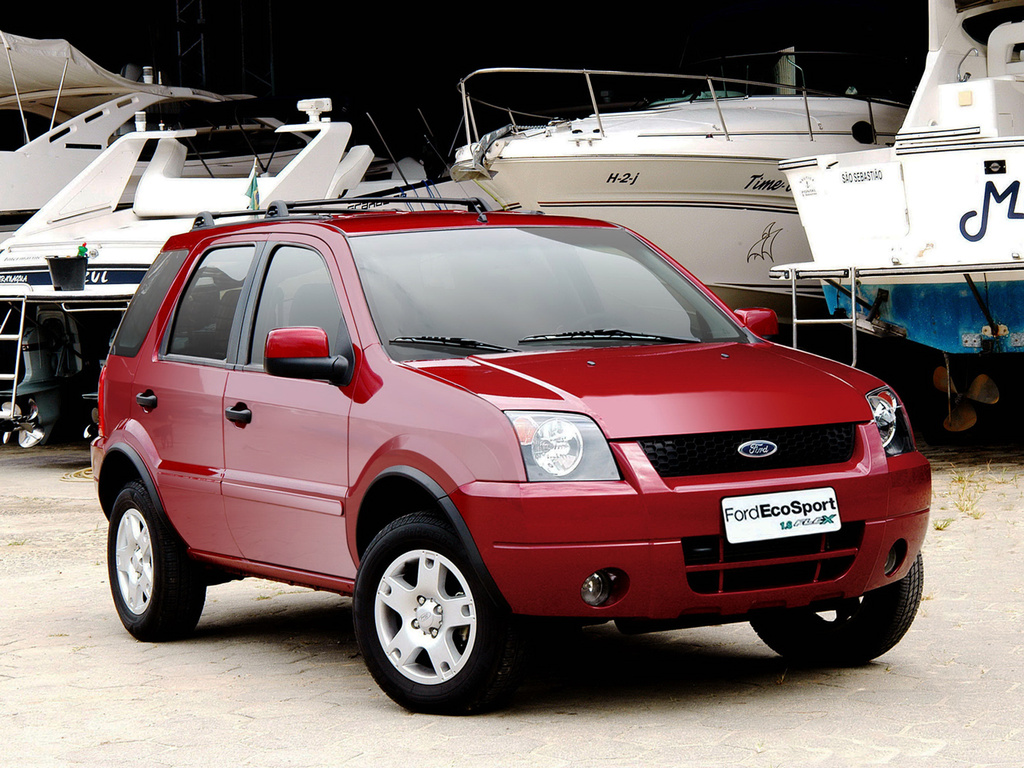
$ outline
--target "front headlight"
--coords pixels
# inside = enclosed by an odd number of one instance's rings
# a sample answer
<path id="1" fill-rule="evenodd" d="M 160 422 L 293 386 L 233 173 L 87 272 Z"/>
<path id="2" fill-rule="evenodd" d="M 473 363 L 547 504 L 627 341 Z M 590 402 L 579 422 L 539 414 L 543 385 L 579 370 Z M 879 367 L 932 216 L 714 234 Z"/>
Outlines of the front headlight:
<path id="1" fill-rule="evenodd" d="M 580 414 L 550 412 L 510 411 L 505 413 L 511 422 L 520 445 L 528 479 L 534 481 L 618 480 L 619 473 L 604 435 L 591 419 Z"/>
<path id="2" fill-rule="evenodd" d="M 887 456 L 894 456 L 914 450 L 914 443 L 909 424 L 902 406 L 899 400 L 893 391 L 887 387 L 882 387 L 867 394 L 867 400 L 870 407 Z"/>

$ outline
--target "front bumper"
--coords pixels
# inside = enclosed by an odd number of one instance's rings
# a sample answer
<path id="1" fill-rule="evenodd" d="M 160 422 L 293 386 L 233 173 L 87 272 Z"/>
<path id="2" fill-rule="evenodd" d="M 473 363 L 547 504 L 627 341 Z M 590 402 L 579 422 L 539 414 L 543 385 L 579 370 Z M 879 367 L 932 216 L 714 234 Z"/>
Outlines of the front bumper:
<path id="1" fill-rule="evenodd" d="M 470 529 L 489 572 L 514 613 L 526 615 L 595 618 L 681 619 L 703 617 L 699 623 L 725 621 L 762 609 L 796 607 L 859 595 L 904 577 L 920 550 L 928 524 L 931 474 L 927 460 L 917 452 L 886 459 L 871 425 L 860 425 L 855 454 L 846 464 L 806 468 L 677 478 L 660 478 L 636 443 L 612 444 L 625 479 L 615 482 L 555 483 L 470 483 L 450 495 Z M 725 539 L 721 508 L 723 497 L 829 486 L 835 490 L 842 522 L 841 532 L 731 546 Z M 593 608 L 582 601 L 579 590 L 586 577 L 603 568 L 622 575 L 609 602 Z M 899 565 L 885 573 L 886 556 L 895 546 Z"/>

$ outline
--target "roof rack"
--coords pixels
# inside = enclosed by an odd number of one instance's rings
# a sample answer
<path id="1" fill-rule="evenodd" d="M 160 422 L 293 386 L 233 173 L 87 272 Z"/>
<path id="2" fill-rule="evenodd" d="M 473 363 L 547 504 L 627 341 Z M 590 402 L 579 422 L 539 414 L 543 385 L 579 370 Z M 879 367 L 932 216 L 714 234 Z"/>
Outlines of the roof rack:
<path id="1" fill-rule="evenodd" d="M 321 200 L 299 201 L 292 202 L 272 201 L 267 208 L 267 218 L 285 217 L 293 213 L 325 213 L 335 215 L 342 213 L 361 213 L 366 211 L 352 207 L 369 204 L 380 205 L 402 205 L 406 204 L 464 206 L 469 212 L 486 213 L 487 209 L 484 203 L 478 198 L 402 197 L 361 196 Z"/>
<path id="2" fill-rule="evenodd" d="M 355 206 L 378 205 L 403 205 L 407 204 L 443 206 L 464 206 L 468 212 L 486 214 L 488 209 L 481 199 L 473 197 L 461 198 L 417 197 L 376 197 L 366 196 L 331 199 L 327 200 L 285 201 L 277 200 L 270 203 L 266 209 L 222 212 L 203 211 L 196 216 L 192 226 L 193 230 L 215 226 L 218 219 L 233 217 L 251 217 L 263 215 L 267 219 L 286 218 L 294 214 L 319 214 L 336 215 L 365 213 L 367 208 Z"/>

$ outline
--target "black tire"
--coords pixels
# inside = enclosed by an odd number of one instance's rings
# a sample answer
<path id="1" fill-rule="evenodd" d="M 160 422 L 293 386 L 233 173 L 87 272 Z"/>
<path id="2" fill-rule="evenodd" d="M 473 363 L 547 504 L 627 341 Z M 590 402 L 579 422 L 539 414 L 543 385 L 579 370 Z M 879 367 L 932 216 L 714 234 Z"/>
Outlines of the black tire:
<path id="1" fill-rule="evenodd" d="M 413 513 L 390 523 L 373 539 L 363 556 L 356 579 L 353 612 L 356 639 L 371 675 L 387 695 L 408 710 L 433 713 L 466 714 L 495 708 L 506 702 L 518 685 L 525 667 L 526 637 L 519 620 L 492 602 L 470 565 L 460 541 L 446 522 L 428 513 Z"/>
<path id="2" fill-rule="evenodd" d="M 126 629 L 139 640 L 153 642 L 182 638 L 191 633 L 198 622 L 205 602 L 206 584 L 201 568 L 188 559 L 184 544 L 157 512 L 155 505 L 141 482 L 133 480 L 123 488 L 114 502 L 109 519 L 107 559 L 108 572 L 113 600 L 119 616 Z"/>
<path id="3" fill-rule="evenodd" d="M 924 576 L 923 561 L 919 553 L 907 575 L 896 583 L 868 592 L 860 598 L 844 601 L 830 617 L 809 609 L 798 609 L 771 613 L 751 620 L 752 628 L 769 647 L 788 660 L 802 665 L 817 666 L 851 666 L 863 664 L 887 652 L 901 640 L 913 622 L 922 596 Z"/>

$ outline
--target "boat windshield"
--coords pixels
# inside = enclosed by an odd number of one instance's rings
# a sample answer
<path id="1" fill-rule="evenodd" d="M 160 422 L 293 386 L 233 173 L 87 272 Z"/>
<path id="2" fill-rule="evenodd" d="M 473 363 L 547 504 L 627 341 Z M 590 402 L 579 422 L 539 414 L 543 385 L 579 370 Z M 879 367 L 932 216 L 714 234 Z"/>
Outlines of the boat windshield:
<path id="1" fill-rule="evenodd" d="M 393 359 L 407 360 L 587 347 L 748 341 L 751 337 L 726 313 L 670 263 L 627 231 L 601 228 L 483 227 L 478 229 L 438 230 L 353 236 L 350 241 L 363 289 L 381 341 Z"/>
<path id="2" fill-rule="evenodd" d="M 957 12 L 977 8 L 984 8 L 980 12 L 964 16 L 962 20 L 963 29 L 975 42 L 981 45 L 988 45 L 990 36 L 997 27 L 1004 24 L 1024 21 L 1024 9 L 1019 4 L 1011 3 L 1006 0 L 975 0 L 975 2 L 965 2 L 961 0 L 957 5 Z M 1019 50 L 1015 49 L 1018 55 Z"/>

